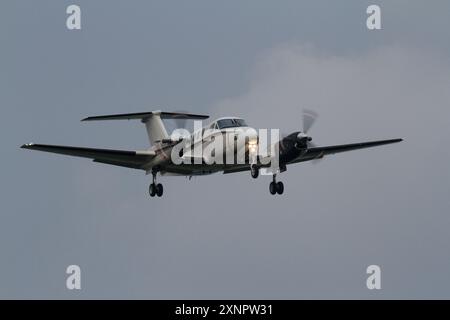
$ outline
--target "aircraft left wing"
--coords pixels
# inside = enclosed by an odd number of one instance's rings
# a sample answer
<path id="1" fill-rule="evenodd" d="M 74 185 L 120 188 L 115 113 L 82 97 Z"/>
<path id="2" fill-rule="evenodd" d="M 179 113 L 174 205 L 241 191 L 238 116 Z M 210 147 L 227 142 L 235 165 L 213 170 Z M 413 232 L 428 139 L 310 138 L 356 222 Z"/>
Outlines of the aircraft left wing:
<path id="1" fill-rule="evenodd" d="M 326 155 L 344 152 L 367 148 L 379 146 L 394 143 L 400 142 L 404 139 L 391 139 L 387 140 L 381 140 L 348 144 L 338 145 L 319 147 L 312 147 L 307 149 L 306 152 L 286 164 L 291 164 L 308 161 L 319 159 L 323 158 Z M 238 172 L 247 171 L 251 170 L 249 165 L 236 165 L 234 166 L 230 166 L 224 170 L 224 174 L 234 173 Z"/>
<path id="2" fill-rule="evenodd" d="M 321 147 L 314 147 L 308 148 L 306 152 L 297 158 L 289 163 L 294 163 L 312 160 L 321 158 L 326 155 L 344 152 L 373 147 L 400 142 L 404 139 L 390 139 L 388 140 L 381 140 L 348 144 L 327 146 Z"/>
<path id="3" fill-rule="evenodd" d="M 87 148 L 67 146 L 36 144 L 23 144 L 21 148 L 48 152 L 79 157 L 89 158 L 96 162 L 125 167 L 146 170 L 142 167 L 155 156 L 155 151 L 133 151 L 117 150 L 105 149 Z"/>

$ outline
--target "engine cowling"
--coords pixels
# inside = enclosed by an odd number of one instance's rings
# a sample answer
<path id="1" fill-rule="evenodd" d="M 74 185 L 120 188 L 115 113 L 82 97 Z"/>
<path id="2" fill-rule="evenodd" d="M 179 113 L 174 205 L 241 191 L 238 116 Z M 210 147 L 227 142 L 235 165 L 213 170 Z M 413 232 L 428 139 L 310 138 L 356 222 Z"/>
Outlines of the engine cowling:
<path id="1" fill-rule="evenodd" d="M 294 132 L 280 140 L 279 145 L 279 159 L 280 163 L 286 163 L 291 161 L 299 156 L 305 152 L 308 147 L 308 142 L 313 139 L 302 132 Z"/>

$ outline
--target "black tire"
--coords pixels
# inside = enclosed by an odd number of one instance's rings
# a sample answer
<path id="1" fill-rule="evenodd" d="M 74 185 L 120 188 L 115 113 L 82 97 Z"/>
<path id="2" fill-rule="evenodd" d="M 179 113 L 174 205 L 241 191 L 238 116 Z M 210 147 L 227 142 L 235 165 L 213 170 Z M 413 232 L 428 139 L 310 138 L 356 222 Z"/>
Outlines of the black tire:
<path id="1" fill-rule="evenodd" d="M 275 195 L 277 191 L 277 188 L 276 183 L 272 182 L 269 185 L 269 190 L 272 195 Z"/>
<path id="2" fill-rule="evenodd" d="M 256 179 L 257 177 L 258 179 L 259 173 L 259 169 L 255 167 L 252 166 L 251 169 L 251 174 L 252 178 Z"/>
<path id="3" fill-rule="evenodd" d="M 281 181 L 277 183 L 276 186 L 276 191 L 279 195 L 283 194 L 284 190 L 284 186 L 282 182 Z"/>
<path id="4" fill-rule="evenodd" d="M 160 197 L 163 195 L 163 185 L 159 183 L 159 184 L 156 185 L 156 194 L 159 198 Z"/>
<path id="5" fill-rule="evenodd" d="M 154 183 L 150 184 L 149 189 L 149 195 L 152 197 L 154 197 L 156 193 L 156 188 L 154 184 L 152 184 Z"/>

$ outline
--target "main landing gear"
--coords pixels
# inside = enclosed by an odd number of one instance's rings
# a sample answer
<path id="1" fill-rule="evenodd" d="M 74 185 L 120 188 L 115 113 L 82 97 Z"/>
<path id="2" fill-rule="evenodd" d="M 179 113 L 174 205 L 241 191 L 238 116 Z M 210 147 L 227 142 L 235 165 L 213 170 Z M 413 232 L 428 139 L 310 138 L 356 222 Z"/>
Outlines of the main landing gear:
<path id="1" fill-rule="evenodd" d="M 269 190 L 272 195 L 274 195 L 278 193 L 279 195 L 283 194 L 284 190 L 284 186 L 282 182 L 281 181 L 277 182 L 276 179 L 276 174 L 273 174 L 273 180 L 269 185 Z M 252 178 L 256 179 L 259 175 L 259 169 L 257 166 L 253 165 L 251 165 L 250 169 Z M 283 168 L 285 169 L 281 171 L 285 171 L 287 169 Z"/>
<path id="2" fill-rule="evenodd" d="M 281 195 L 284 191 L 284 186 L 282 182 L 281 181 L 277 182 L 276 181 L 276 174 L 273 175 L 273 180 L 269 185 L 269 190 L 272 195 L 274 195 L 277 193 Z"/>
<path id="3" fill-rule="evenodd" d="M 153 180 L 149 187 L 149 193 L 151 197 L 154 197 L 156 194 L 159 198 L 160 197 L 163 195 L 163 185 L 159 183 L 156 183 L 156 172 L 152 172 Z"/>

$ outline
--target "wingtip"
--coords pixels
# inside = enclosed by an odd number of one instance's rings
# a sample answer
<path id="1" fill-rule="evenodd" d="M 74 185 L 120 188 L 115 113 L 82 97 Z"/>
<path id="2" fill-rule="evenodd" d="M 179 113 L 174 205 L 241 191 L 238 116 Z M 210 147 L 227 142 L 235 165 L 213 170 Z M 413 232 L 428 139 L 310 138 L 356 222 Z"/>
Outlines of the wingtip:
<path id="1" fill-rule="evenodd" d="M 24 144 L 19 148 L 25 148 L 26 149 L 34 145 L 33 143 L 26 143 L 28 144 Z"/>

